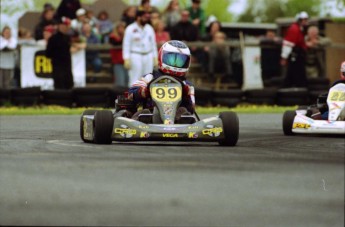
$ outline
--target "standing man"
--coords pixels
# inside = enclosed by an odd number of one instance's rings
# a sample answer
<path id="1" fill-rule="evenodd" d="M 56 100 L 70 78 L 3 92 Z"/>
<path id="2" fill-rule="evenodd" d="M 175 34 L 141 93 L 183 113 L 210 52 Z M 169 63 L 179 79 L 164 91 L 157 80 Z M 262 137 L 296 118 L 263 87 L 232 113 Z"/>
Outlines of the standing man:
<path id="1" fill-rule="evenodd" d="M 72 63 L 71 56 L 71 39 L 69 35 L 66 34 L 69 32 L 70 26 L 70 21 L 67 17 L 62 17 L 59 21 L 58 30 L 48 41 L 46 52 L 47 57 L 51 58 L 52 62 L 53 70 L 52 74 L 54 82 L 54 89 L 71 89 L 73 86 Z"/>
<path id="2" fill-rule="evenodd" d="M 136 21 L 131 24 L 126 28 L 124 36 L 123 45 L 123 51 L 124 67 L 128 69 L 129 79 L 129 87 L 143 75 L 147 74 L 152 72 L 154 66 L 157 66 L 158 62 L 157 44 L 156 43 L 154 30 L 150 24 L 148 24 L 150 20 L 150 14 L 142 10 L 137 10 L 136 17 Z"/>
<path id="3" fill-rule="evenodd" d="M 16 50 L 18 42 L 18 40 L 12 35 L 12 31 L 10 27 L 6 26 L 5 26 L 2 31 L 0 37 L 0 89 L 9 89 L 12 87 L 14 76 L 14 71 L 16 63 Z"/>
<path id="4" fill-rule="evenodd" d="M 305 70 L 306 60 L 306 52 L 307 46 L 305 42 L 305 28 L 308 24 L 308 14 L 304 11 L 296 14 L 296 22 L 291 25 L 288 29 L 284 38 L 283 43 L 281 57 L 281 66 L 287 66 L 287 70 L 284 82 L 284 87 L 306 87 L 307 85 L 306 68 Z"/>
<path id="5" fill-rule="evenodd" d="M 198 28 L 200 37 L 202 37 L 204 36 L 206 32 L 205 23 L 206 18 L 204 10 L 201 7 L 201 0 L 192 0 L 192 6 L 188 8 L 188 12 L 189 11 L 192 24 L 196 26 Z"/>

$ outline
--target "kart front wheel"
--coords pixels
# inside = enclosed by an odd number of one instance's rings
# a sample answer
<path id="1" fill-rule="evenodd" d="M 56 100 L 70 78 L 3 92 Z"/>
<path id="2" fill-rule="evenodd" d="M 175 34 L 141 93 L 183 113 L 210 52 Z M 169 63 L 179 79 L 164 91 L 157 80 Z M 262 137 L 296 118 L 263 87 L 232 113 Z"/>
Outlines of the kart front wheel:
<path id="1" fill-rule="evenodd" d="M 296 115 L 296 112 L 294 111 L 285 111 L 284 115 L 283 116 L 283 131 L 285 135 L 290 136 L 295 134 L 292 131 L 294 119 Z"/>
<path id="2" fill-rule="evenodd" d="M 224 135 L 224 139 L 220 140 L 219 143 L 222 146 L 235 146 L 237 143 L 239 135 L 239 120 L 237 114 L 233 112 L 221 112 L 219 115 L 220 119 L 222 120 L 223 126 Z"/>
<path id="3" fill-rule="evenodd" d="M 84 135 L 84 123 L 83 116 L 88 115 L 93 115 L 95 114 L 97 110 L 85 110 L 82 114 L 81 118 L 80 119 L 80 136 L 82 140 L 82 141 L 87 143 L 91 141 L 85 140 Z"/>
<path id="4" fill-rule="evenodd" d="M 93 129 L 94 137 L 94 142 L 97 144 L 112 144 L 111 135 L 113 127 L 114 119 L 112 112 L 109 110 L 100 110 L 95 113 L 94 118 L 94 131 Z"/>

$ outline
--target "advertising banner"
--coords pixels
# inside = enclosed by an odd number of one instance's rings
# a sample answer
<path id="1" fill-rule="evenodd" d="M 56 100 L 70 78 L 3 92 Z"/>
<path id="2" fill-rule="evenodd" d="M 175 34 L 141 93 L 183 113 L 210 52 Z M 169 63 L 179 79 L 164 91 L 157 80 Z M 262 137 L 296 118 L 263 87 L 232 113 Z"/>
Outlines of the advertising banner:
<path id="1" fill-rule="evenodd" d="M 46 90 L 53 89 L 54 87 L 52 76 L 53 67 L 51 61 L 45 54 L 45 48 L 40 46 L 21 46 L 21 60 L 21 88 L 40 86 L 42 90 Z M 85 87 L 86 83 L 86 72 L 85 53 L 84 49 L 73 54 L 72 55 L 72 69 L 74 81 L 74 87 Z"/>
<path id="2" fill-rule="evenodd" d="M 244 90 L 257 89 L 263 89 L 263 83 L 261 74 L 260 53 L 260 47 L 252 46 L 248 47 L 247 45 L 245 48 L 244 46 L 243 57 L 243 71 L 244 69 L 243 77 L 244 75 L 243 81 L 243 85 L 242 89 Z"/>

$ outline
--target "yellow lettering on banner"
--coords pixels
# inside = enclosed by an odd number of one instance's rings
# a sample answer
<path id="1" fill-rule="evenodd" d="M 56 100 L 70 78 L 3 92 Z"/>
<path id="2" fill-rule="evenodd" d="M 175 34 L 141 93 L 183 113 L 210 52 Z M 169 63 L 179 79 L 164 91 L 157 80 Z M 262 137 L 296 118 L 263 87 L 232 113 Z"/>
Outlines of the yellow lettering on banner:
<path id="1" fill-rule="evenodd" d="M 46 57 L 42 55 L 37 55 L 35 61 L 35 73 L 48 73 L 46 74 L 52 73 L 52 66 L 51 59 Z"/>
<path id="2" fill-rule="evenodd" d="M 294 123 L 293 126 L 294 130 L 296 128 L 302 128 L 306 129 L 310 128 L 310 125 L 309 124 L 301 123 Z"/>
<path id="3" fill-rule="evenodd" d="M 177 138 L 178 136 L 178 134 L 165 133 L 164 132 L 163 137 L 173 138 Z"/>

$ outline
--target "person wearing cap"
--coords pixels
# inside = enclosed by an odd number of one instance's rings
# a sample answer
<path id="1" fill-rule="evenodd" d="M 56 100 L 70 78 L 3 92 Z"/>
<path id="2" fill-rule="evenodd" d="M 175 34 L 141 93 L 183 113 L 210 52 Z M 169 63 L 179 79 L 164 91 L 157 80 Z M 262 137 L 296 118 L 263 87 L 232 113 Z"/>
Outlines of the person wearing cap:
<path id="1" fill-rule="evenodd" d="M 45 47 L 47 46 L 48 41 L 52 35 L 53 35 L 55 31 L 55 27 L 51 25 L 48 25 L 44 27 L 43 35 L 43 39 L 41 39 L 37 41 L 37 45 Z"/>
<path id="2" fill-rule="evenodd" d="M 46 49 L 46 56 L 51 58 L 53 69 L 52 75 L 54 82 L 54 89 L 71 89 L 73 86 L 72 62 L 71 57 L 71 39 L 68 34 L 70 27 L 70 20 L 64 17 L 59 20 L 58 29 L 56 33 L 49 38 L 48 43 Z"/>
<path id="3" fill-rule="evenodd" d="M 135 81 L 139 79 L 141 76 L 151 72 L 158 63 L 157 43 L 156 42 L 154 29 L 152 27 L 149 23 L 150 18 L 150 14 L 142 10 L 138 10 L 136 14 L 136 21 L 128 26 L 126 28 L 123 41 L 123 52 L 124 66 L 128 71 L 129 78 L 129 82 L 128 86 L 132 85 Z"/>
<path id="4" fill-rule="evenodd" d="M 284 87 L 307 87 L 307 81 L 305 65 L 306 65 L 306 52 L 307 46 L 305 40 L 305 28 L 308 24 L 308 19 L 309 17 L 307 13 L 303 11 L 296 15 L 296 21 L 288 29 L 284 37 L 281 55 L 281 64 L 283 67 L 287 67 L 284 83 Z"/>

